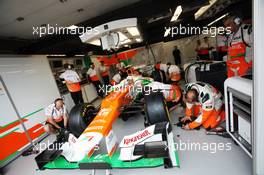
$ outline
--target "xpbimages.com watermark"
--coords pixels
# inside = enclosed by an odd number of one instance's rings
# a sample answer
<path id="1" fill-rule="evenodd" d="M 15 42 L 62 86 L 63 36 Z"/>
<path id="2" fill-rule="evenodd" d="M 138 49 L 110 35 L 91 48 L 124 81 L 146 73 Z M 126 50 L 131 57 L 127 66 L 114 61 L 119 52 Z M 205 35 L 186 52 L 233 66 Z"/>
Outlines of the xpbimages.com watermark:
<path id="1" fill-rule="evenodd" d="M 165 150 L 169 149 L 175 151 L 188 151 L 207 152 L 213 154 L 218 153 L 216 152 L 231 151 L 232 149 L 232 143 L 230 142 L 225 143 L 221 142 L 210 142 L 212 143 L 204 142 L 192 142 L 189 140 L 186 141 L 178 140 L 178 142 L 173 143 L 175 144 L 170 145 L 164 142 L 164 148 Z M 48 141 L 47 143 L 39 143 L 34 145 L 33 150 L 36 151 L 41 152 L 47 149 L 50 150 L 59 150 L 64 143 L 52 144 L 52 143 Z M 94 149 L 97 151 L 100 150 L 100 146 L 98 145 L 96 145 Z"/>
<path id="2" fill-rule="evenodd" d="M 143 86 L 139 83 L 135 83 L 133 86 L 127 85 L 120 86 L 104 85 L 99 85 L 99 93 L 102 93 L 107 95 L 113 92 L 118 92 L 123 93 L 127 92 L 127 94 L 134 95 L 134 94 L 143 93 L 146 95 L 149 95 L 154 92 L 161 92 L 170 91 L 170 89 L 163 89 L 165 88 L 161 86 L 157 86 L 157 85 L 154 87 L 147 85 Z"/>
<path id="3" fill-rule="evenodd" d="M 99 34 L 99 31 L 97 27 L 94 28 L 90 27 L 77 27 L 71 28 L 67 27 L 59 26 L 56 24 L 53 26 L 49 24 L 42 26 L 33 26 L 32 29 L 32 34 L 37 36 L 40 37 L 47 35 L 62 35 L 66 34 L 75 35 L 81 35 L 85 33 L 92 34 Z"/>
<path id="4" fill-rule="evenodd" d="M 167 36 L 174 37 L 178 35 L 200 35 L 202 34 L 207 35 L 211 35 L 211 37 L 216 37 L 218 33 L 219 34 L 221 35 L 226 34 L 228 35 L 232 33 L 232 32 L 230 29 L 230 27 L 224 28 L 226 27 L 215 27 L 203 26 L 205 27 L 191 26 L 189 25 L 185 26 L 181 24 L 178 25 L 180 26 L 177 26 L 165 27 L 165 32 L 164 36 L 167 37 Z"/>

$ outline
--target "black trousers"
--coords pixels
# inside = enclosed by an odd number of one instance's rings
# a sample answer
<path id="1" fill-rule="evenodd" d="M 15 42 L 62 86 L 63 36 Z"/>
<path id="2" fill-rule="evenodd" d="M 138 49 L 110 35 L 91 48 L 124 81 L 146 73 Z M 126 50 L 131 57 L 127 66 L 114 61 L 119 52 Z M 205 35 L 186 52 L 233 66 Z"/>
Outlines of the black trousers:
<path id="1" fill-rule="evenodd" d="M 82 95 L 82 91 L 80 90 L 81 91 L 74 92 L 70 92 L 71 94 L 71 96 L 76 106 L 78 104 L 83 104 L 84 102 Z"/>
<path id="2" fill-rule="evenodd" d="M 99 80 L 97 81 L 92 81 L 92 82 L 94 85 L 99 96 L 102 97 L 104 96 L 104 93 L 102 89 L 106 89 L 104 88 L 103 87 L 100 81 Z"/>
<path id="3" fill-rule="evenodd" d="M 175 64 L 180 66 L 181 64 L 181 57 L 174 57 L 175 63 Z"/>
<path id="4" fill-rule="evenodd" d="M 109 85 L 109 76 L 103 76 L 102 78 L 105 86 L 108 85 Z"/>

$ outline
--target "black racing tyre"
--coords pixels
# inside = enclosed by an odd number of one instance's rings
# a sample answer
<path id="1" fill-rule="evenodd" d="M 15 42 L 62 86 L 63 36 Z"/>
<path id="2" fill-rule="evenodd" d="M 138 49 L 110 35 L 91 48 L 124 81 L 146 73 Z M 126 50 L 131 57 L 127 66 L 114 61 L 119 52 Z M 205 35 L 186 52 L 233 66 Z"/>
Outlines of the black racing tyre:
<path id="1" fill-rule="evenodd" d="M 151 125 L 162 122 L 170 122 L 169 113 L 162 93 L 160 92 L 152 92 L 148 95 L 145 95 L 145 126 L 150 125 Z"/>
<path id="2" fill-rule="evenodd" d="M 70 132 L 74 134 L 77 137 L 79 137 L 83 131 L 84 131 L 94 118 L 96 114 L 96 108 L 91 104 L 87 104 L 87 103 L 85 104 L 81 104 L 74 106 L 71 110 L 69 114 L 69 128 Z"/>

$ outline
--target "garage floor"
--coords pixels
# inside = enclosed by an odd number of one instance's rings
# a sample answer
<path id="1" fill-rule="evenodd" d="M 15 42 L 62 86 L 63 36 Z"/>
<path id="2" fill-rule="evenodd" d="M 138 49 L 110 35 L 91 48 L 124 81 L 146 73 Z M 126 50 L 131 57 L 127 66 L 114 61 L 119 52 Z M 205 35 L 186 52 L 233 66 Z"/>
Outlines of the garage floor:
<path id="1" fill-rule="evenodd" d="M 251 174 L 251 159 L 239 147 L 235 145 L 231 139 L 224 138 L 217 136 L 206 136 L 204 130 L 185 131 L 174 126 L 173 131 L 176 144 L 182 142 L 189 143 L 193 142 L 196 143 L 225 143 L 231 143 L 231 151 L 218 151 L 214 154 L 209 151 L 200 151 L 196 150 L 188 151 L 179 151 L 180 162 L 181 168 L 164 169 L 163 167 L 134 169 L 115 169 L 110 171 L 114 175 L 145 175 L 147 174 L 156 175 L 221 175 L 225 174 L 229 175 L 247 175 Z M 6 175 L 27 175 L 77 175 L 88 175 L 93 171 L 87 170 L 51 170 L 39 171 L 34 160 L 35 155 L 30 155 L 32 156 L 18 158 L 5 168 Z M 119 118 L 115 124 L 114 129 L 118 138 L 121 140 L 124 135 L 130 134 L 143 128 L 143 116 L 138 115 L 125 122 L 120 119 Z M 171 112 L 171 117 L 175 124 L 177 121 L 177 117 L 183 115 L 183 110 L 181 107 Z M 43 141 L 47 142 L 48 141 L 53 142 L 54 136 L 50 136 Z M 100 175 L 106 172 L 97 170 L 96 174 Z M 212 148 L 211 152 L 213 152 Z"/>

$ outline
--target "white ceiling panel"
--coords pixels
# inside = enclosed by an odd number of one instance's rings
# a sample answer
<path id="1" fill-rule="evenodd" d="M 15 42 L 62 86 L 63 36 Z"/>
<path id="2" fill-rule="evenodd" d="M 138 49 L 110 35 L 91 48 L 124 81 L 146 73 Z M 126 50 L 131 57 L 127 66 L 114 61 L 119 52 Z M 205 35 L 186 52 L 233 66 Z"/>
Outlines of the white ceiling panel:
<path id="1" fill-rule="evenodd" d="M 58 0 L 0 0 L 0 36 L 8 37 L 31 38 L 36 38 L 32 34 L 33 31 L 32 26 L 39 26 L 43 24 L 49 24 L 55 26 L 56 23 L 59 26 L 67 26 L 79 23 L 92 18 L 99 16 L 103 14 L 139 1 L 140 0 L 67 0 L 67 2 L 62 3 Z M 23 17 L 24 21 L 19 22 L 15 19 L 19 17 Z M 80 13 L 77 10 L 82 8 L 85 10 Z"/>

